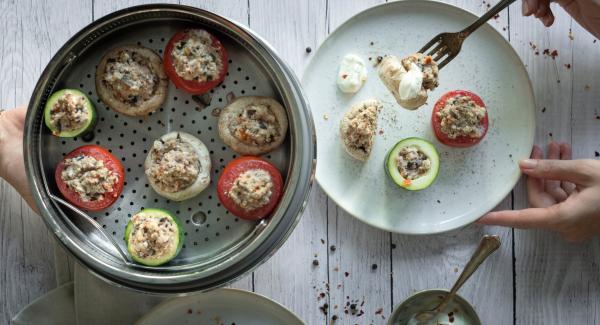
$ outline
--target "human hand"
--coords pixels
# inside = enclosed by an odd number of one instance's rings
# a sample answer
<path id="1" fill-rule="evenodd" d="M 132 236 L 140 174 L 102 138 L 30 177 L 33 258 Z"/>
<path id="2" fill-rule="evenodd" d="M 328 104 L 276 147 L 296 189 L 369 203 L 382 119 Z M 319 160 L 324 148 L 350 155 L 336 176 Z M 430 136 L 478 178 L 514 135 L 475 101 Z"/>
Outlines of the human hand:
<path id="1" fill-rule="evenodd" d="M 34 211 L 38 212 L 31 193 L 25 171 L 23 151 L 23 133 L 25 117 L 27 111 L 25 107 L 19 107 L 17 108 L 0 112 L 0 178 L 4 179 L 16 189 L 23 198 Z"/>
<path id="2" fill-rule="evenodd" d="M 550 0 L 522 0 L 522 12 L 524 16 L 529 16 L 533 15 L 540 20 L 547 28 L 553 24 L 555 18 L 550 6 L 551 2 L 556 2 L 581 25 L 596 37 L 600 37 L 600 0 L 558 0 L 554 1 Z"/>
<path id="3" fill-rule="evenodd" d="M 571 147 L 566 143 L 558 144 L 554 142 L 549 144 L 548 159 L 543 159 L 543 151 L 535 145 L 530 159 L 526 159 L 519 162 L 520 169 L 527 176 L 527 187 L 529 204 L 531 208 L 520 210 L 514 210 L 491 212 L 481 218 L 477 223 L 488 225 L 498 225 L 519 228 L 540 228 L 558 231 L 567 241 L 581 242 L 595 235 L 600 235 L 600 161 L 594 160 L 571 160 Z"/>

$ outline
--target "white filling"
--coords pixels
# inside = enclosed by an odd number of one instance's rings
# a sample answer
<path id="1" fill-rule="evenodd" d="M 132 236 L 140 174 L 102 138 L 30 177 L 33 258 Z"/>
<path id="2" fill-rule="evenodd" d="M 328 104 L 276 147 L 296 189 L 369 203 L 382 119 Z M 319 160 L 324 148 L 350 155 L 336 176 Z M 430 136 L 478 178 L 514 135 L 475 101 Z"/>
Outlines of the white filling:
<path id="1" fill-rule="evenodd" d="M 352 54 L 348 54 L 341 61 L 337 79 L 337 84 L 340 90 L 345 93 L 356 93 L 360 89 L 367 79 L 367 70 L 364 61 L 359 56 Z"/>
<path id="2" fill-rule="evenodd" d="M 419 95 L 418 94 L 422 88 L 423 80 L 423 73 L 419 67 L 415 63 L 411 63 L 410 68 L 406 74 L 402 78 L 399 85 L 399 94 L 401 100 L 407 100 L 415 98 Z"/>

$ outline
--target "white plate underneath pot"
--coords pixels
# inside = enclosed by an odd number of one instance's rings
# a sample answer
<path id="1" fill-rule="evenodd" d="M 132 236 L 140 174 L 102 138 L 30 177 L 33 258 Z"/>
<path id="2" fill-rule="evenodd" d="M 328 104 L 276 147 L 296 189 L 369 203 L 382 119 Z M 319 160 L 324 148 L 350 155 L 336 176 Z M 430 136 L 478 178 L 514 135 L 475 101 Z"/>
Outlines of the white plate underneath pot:
<path id="1" fill-rule="evenodd" d="M 168 300 L 158 305 L 136 323 L 138 325 L 151 325 L 176 324 L 180 325 L 191 324 L 209 324 L 280 325 L 300 325 L 304 324 L 295 314 L 276 302 L 265 297 L 251 292 L 234 289 L 220 289 L 212 291 Z"/>
<path id="2" fill-rule="evenodd" d="M 492 26 L 484 25 L 466 40 L 460 54 L 440 72 L 440 86 L 429 94 L 428 103 L 414 112 L 401 108 L 379 79 L 374 64 L 379 56 L 390 54 L 404 56 L 414 53 L 438 33 L 460 31 L 478 17 L 462 9 L 438 2 L 409 0 L 388 3 L 368 9 L 351 18 L 332 33 L 315 54 L 304 75 L 303 85 L 310 102 L 316 126 L 318 146 L 317 180 L 326 193 L 342 208 L 365 223 L 392 232 L 408 234 L 428 234 L 442 232 L 461 227 L 472 222 L 497 205 L 512 189 L 520 177 L 517 161 L 529 155 L 533 142 L 535 124 L 534 117 L 535 106 L 532 87 L 524 65 L 510 44 Z M 477 146 L 467 149 L 451 148 L 440 143 L 433 133 L 430 120 L 433 105 L 445 92 L 457 89 L 470 90 L 481 96 L 487 106 L 490 122 L 488 134 Z M 412 192 L 399 188 L 388 179 L 383 168 L 386 153 L 398 140 L 417 136 L 433 142 L 440 154 L 441 162 L 440 173 L 435 183 L 425 190 Z M 383 102 L 374 148 L 367 162 L 362 163 L 352 159 L 344 151 L 339 136 L 339 124 L 344 113 L 352 104 L 369 98 L 376 98 Z M 337 88 L 335 79 L 341 58 L 348 53 L 358 54 L 367 64 L 369 73 L 367 82 L 359 92 L 352 96 L 341 93 Z"/>

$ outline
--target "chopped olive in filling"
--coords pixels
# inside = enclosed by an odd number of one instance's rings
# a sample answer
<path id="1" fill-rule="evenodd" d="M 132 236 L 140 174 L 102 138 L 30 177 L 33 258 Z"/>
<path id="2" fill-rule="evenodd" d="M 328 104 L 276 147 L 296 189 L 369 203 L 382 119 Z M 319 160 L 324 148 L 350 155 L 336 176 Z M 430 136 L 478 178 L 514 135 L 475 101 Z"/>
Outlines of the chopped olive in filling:
<path id="1" fill-rule="evenodd" d="M 192 30 L 187 33 L 187 37 L 175 43 L 172 53 L 173 65 L 177 74 L 185 80 L 203 81 L 209 81 L 218 79 L 220 72 L 223 68 L 223 64 L 218 48 L 213 46 L 211 35 L 207 32 L 203 30 Z"/>
<path id="2" fill-rule="evenodd" d="M 376 130 L 377 115 L 379 108 L 365 104 L 359 110 L 349 117 L 348 126 L 344 131 L 342 137 L 347 139 L 347 143 L 355 149 L 361 150 L 366 153 L 369 153 L 374 141 L 373 134 L 374 136 Z"/>
<path id="3" fill-rule="evenodd" d="M 438 74 L 439 72 L 438 65 L 433 59 L 430 55 L 424 55 L 421 53 L 417 53 L 404 58 L 401 62 L 404 67 L 408 72 L 411 68 L 411 63 L 415 63 L 419 67 L 423 73 L 423 80 L 422 85 L 424 89 L 431 90 L 435 89 L 439 85 L 438 78 Z"/>
<path id="4" fill-rule="evenodd" d="M 118 178 L 116 174 L 107 168 L 102 160 L 98 160 L 92 157 L 83 155 L 65 160 L 65 167 L 61 174 L 62 181 L 71 189 L 78 193 L 82 201 L 95 201 L 104 199 L 104 195 L 113 191 L 113 187 Z"/>
<path id="5" fill-rule="evenodd" d="M 426 174 L 430 170 L 431 166 L 431 162 L 427 156 L 420 150 L 415 146 L 409 146 L 401 149 L 398 153 L 396 160 L 396 165 L 399 171 L 401 176 L 405 179 L 414 180 Z"/>
<path id="6" fill-rule="evenodd" d="M 483 135 L 484 129 L 482 126 L 482 121 L 486 114 L 486 109 L 478 105 L 468 96 L 462 96 L 458 95 L 447 100 L 444 107 L 435 114 L 440 118 L 441 130 L 448 138 L 454 139 L 458 137 L 463 136 L 474 138 L 479 138 Z"/>
<path id="7" fill-rule="evenodd" d="M 173 193 L 186 189 L 194 183 L 198 177 L 201 167 L 198 154 L 189 143 L 183 142 L 180 138 L 176 138 L 165 141 L 159 140 L 155 141 L 151 150 L 151 158 L 153 162 L 150 168 L 146 170 L 147 176 L 161 189 L 166 192 Z"/>
<path id="8" fill-rule="evenodd" d="M 237 116 L 229 126 L 230 133 L 241 142 L 252 145 L 267 145 L 277 140 L 280 136 L 280 127 L 277 118 L 268 105 L 258 104 L 252 104 L 242 109 Z"/>
<path id="9" fill-rule="evenodd" d="M 133 229 L 129 239 L 130 248 L 135 252 L 135 255 L 141 258 L 160 258 L 172 252 L 175 244 L 175 239 L 177 235 L 177 228 L 172 219 L 165 217 L 159 218 L 146 216 L 141 214 L 137 214 L 132 217 Z"/>
<path id="10" fill-rule="evenodd" d="M 246 211 L 252 211 L 263 207 L 268 204 L 272 196 L 273 182 L 271 176 L 267 171 L 260 169 L 251 169 L 241 174 L 236 178 L 232 187 L 228 193 L 228 195 L 235 203 Z"/>
<path id="11" fill-rule="evenodd" d="M 150 99 L 156 92 L 159 82 L 159 77 L 153 70 L 149 60 L 135 51 L 129 50 L 121 50 L 116 58 L 109 58 L 107 62 L 102 82 L 113 91 L 113 96 L 120 101 L 134 105 L 138 105 Z"/>
<path id="12" fill-rule="evenodd" d="M 50 123 L 56 132 L 71 131 L 77 130 L 83 127 L 88 122 L 91 117 L 89 112 L 86 108 L 86 100 L 83 96 L 70 94 L 69 92 L 63 94 L 51 108 L 50 115 Z"/>

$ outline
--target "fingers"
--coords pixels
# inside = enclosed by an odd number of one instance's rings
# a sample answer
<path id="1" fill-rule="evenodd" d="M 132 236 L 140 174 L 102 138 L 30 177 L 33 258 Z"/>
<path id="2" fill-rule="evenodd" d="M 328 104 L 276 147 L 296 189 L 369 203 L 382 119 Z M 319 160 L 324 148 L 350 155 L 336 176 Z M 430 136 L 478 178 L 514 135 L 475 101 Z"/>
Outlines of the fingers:
<path id="1" fill-rule="evenodd" d="M 550 11 L 550 7 L 549 0 L 538 0 L 539 4 L 538 3 L 538 7 L 534 14 L 535 17 L 537 18 L 541 18 L 547 15 Z"/>
<path id="2" fill-rule="evenodd" d="M 535 13 L 538 9 L 538 1 L 536 0 L 523 0 L 522 3 L 522 14 L 525 16 L 529 16 Z"/>
<path id="3" fill-rule="evenodd" d="M 565 200 L 568 196 L 561 186 L 561 181 L 557 180 L 546 179 L 544 183 L 545 187 L 545 191 L 553 197 L 556 201 L 561 202 Z M 560 159 L 560 146 L 555 142 L 550 142 L 548 150 L 548 154 L 547 158 L 552 160 L 556 160 Z"/>
<path id="4" fill-rule="evenodd" d="M 569 144 L 565 143 L 561 143 L 560 146 L 560 159 L 563 160 L 571 160 L 572 158 L 572 152 L 571 147 Z M 570 195 L 577 192 L 575 183 L 564 181 L 560 183 L 562 188 L 568 195 Z"/>
<path id="5" fill-rule="evenodd" d="M 544 182 L 543 178 L 527 177 L 527 187 L 528 199 L 530 206 L 538 208 L 542 208 L 550 206 L 558 202 L 549 194 L 545 192 Z M 543 158 L 543 152 L 540 147 L 534 146 L 532 151 L 531 158 L 535 159 L 539 159 Z"/>
<path id="6" fill-rule="evenodd" d="M 548 6 L 547 14 L 539 18 L 545 27 L 550 27 L 553 23 L 555 19 L 555 18 L 552 11 L 551 11 L 549 7 Z"/>
<path id="7" fill-rule="evenodd" d="M 558 210 L 556 205 L 548 208 L 532 208 L 521 210 L 511 210 L 490 212 L 477 221 L 477 223 L 485 225 L 494 225 L 518 228 L 522 229 L 535 228 L 553 228 L 558 217 Z"/>
<path id="8" fill-rule="evenodd" d="M 519 162 L 520 168 L 523 173 L 529 176 L 538 178 L 554 180 L 562 180 L 584 185 L 588 184 L 590 180 L 590 176 L 586 174 L 585 161 L 577 160 L 554 160 L 526 159 Z"/>

